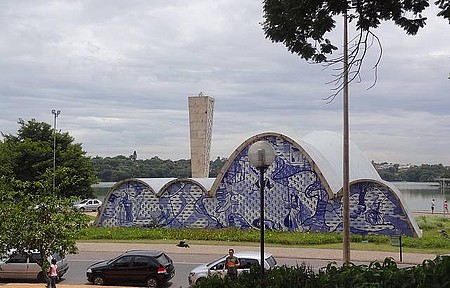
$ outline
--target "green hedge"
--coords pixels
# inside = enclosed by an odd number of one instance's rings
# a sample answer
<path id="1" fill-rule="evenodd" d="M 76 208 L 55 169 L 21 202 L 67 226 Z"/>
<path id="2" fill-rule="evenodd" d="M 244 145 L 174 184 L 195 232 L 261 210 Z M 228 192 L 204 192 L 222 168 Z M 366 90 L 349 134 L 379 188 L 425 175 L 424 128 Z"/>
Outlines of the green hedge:
<path id="1" fill-rule="evenodd" d="M 450 256 L 439 256 L 433 260 L 427 260 L 418 265 L 400 269 L 392 258 L 386 258 L 383 263 L 377 262 L 373 262 L 369 265 L 357 265 L 351 264 L 340 266 L 334 264 L 330 264 L 316 273 L 304 265 L 295 267 L 279 266 L 265 273 L 266 279 L 264 287 L 270 288 L 340 288 L 437 288 L 450 287 Z M 235 282 L 227 277 L 222 279 L 217 276 L 211 277 L 197 285 L 196 288 L 220 288 L 224 287 L 241 288 L 247 287 L 252 288 L 262 287 L 260 269 L 258 266 L 253 266 L 249 273 L 242 273 Z"/>

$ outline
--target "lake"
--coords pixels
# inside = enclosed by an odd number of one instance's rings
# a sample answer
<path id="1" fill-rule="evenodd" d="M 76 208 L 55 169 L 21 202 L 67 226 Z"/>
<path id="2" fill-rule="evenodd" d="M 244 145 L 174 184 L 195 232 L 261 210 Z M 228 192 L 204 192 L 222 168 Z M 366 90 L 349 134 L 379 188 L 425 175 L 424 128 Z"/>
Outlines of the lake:
<path id="1" fill-rule="evenodd" d="M 391 184 L 395 185 L 402 193 L 404 199 L 408 207 L 411 212 L 418 211 L 431 211 L 431 200 L 435 199 L 436 208 L 435 209 L 436 212 L 443 212 L 443 204 L 445 199 L 450 198 L 450 191 L 449 187 L 444 189 L 436 182 L 391 182 Z"/>
<path id="2" fill-rule="evenodd" d="M 437 182 L 429 182 L 425 183 L 419 182 L 390 182 L 399 189 L 402 194 L 407 206 L 411 212 L 418 211 L 430 211 L 431 201 L 434 197 L 436 205 L 435 212 L 443 212 L 443 203 L 447 196 L 450 201 L 450 188 L 448 187 L 445 189 L 441 188 Z M 93 185 L 96 197 L 103 201 L 108 191 L 116 182 L 101 182 L 98 184 Z"/>

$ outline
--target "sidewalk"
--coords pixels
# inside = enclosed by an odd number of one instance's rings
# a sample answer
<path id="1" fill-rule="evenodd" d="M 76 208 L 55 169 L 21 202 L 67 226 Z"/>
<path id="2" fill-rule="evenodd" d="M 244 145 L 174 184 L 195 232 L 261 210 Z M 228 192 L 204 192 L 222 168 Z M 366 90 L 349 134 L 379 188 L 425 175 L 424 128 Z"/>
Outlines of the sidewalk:
<path id="1" fill-rule="evenodd" d="M 211 254 L 224 255 L 229 247 L 222 244 L 218 245 L 202 245 L 190 244 L 190 248 L 181 248 L 176 246 L 172 243 L 168 244 L 138 243 L 96 243 L 80 242 L 78 245 L 79 252 L 117 252 L 118 254 L 128 250 L 162 250 L 168 253 L 187 254 L 193 255 L 198 254 Z M 343 254 L 342 250 L 332 249 L 303 248 L 287 247 L 278 247 L 265 245 L 265 251 L 273 254 L 277 258 L 291 258 L 328 260 L 337 262 L 338 264 L 342 263 Z M 376 260 L 381 262 L 387 257 L 393 257 L 399 264 L 399 252 L 369 251 L 361 251 L 351 250 L 351 261 L 354 263 L 369 263 Z M 419 264 L 428 259 L 433 259 L 437 256 L 433 254 L 417 253 L 403 253 L 403 260 L 402 264 L 413 265 Z M 0 288 L 44 288 L 46 284 L 40 283 L 24 284 L 20 283 L 0 283 Z M 257 244 L 250 246 L 231 245 L 237 251 L 247 250 L 259 251 L 259 245 Z M 57 288 L 78 288 L 97 287 L 89 284 L 81 285 L 57 284 Z M 101 286 L 107 288 L 124 288 L 124 286 Z"/>

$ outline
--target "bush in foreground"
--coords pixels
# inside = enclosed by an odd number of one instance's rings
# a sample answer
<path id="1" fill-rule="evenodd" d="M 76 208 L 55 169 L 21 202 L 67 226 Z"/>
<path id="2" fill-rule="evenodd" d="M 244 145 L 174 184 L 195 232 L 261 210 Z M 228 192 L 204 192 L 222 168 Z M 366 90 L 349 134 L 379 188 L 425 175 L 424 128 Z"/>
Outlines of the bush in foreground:
<path id="1" fill-rule="evenodd" d="M 266 272 L 266 281 L 264 287 L 269 288 L 321 288 L 325 287 L 342 288 L 352 287 L 353 288 L 421 288 L 435 288 L 450 287 L 450 256 L 439 256 L 432 260 L 427 260 L 416 266 L 404 268 L 399 268 L 396 263 L 392 258 L 386 258 L 383 263 L 377 262 L 373 262 L 369 265 L 361 265 L 347 264 L 340 267 L 333 263 L 328 264 L 328 266 L 321 269 L 318 273 L 314 273 L 311 269 L 303 265 L 294 267 L 281 266 Z M 198 284 L 195 288 L 257 288 L 262 287 L 260 269 L 258 266 L 253 266 L 249 273 L 240 274 L 237 280 L 233 282 L 230 278 L 226 277 L 223 279 L 217 276 L 213 276 Z"/>

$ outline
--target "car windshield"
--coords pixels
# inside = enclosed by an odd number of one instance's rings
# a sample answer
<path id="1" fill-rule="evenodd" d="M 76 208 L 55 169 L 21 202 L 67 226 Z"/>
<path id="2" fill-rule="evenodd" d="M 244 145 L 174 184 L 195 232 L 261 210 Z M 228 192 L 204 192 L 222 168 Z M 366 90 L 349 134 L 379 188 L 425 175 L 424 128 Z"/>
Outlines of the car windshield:
<path id="1" fill-rule="evenodd" d="M 62 259 L 59 253 L 54 253 L 52 256 L 52 258 L 56 260 L 57 261 L 63 260 Z"/>
<path id="2" fill-rule="evenodd" d="M 83 200 L 78 204 L 85 204 L 88 200 L 89 199 L 85 199 Z"/>
<path id="3" fill-rule="evenodd" d="M 34 263 L 41 262 L 42 259 L 40 253 L 32 253 L 32 255 L 30 255 L 29 259 L 30 263 Z"/>
<path id="4" fill-rule="evenodd" d="M 208 266 L 208 267 L 213 265 L 213 264 L 217 262 L 217 260 L 215 260 L 211 262 L 205 265 Z M 219 259 L 221 259 L 221 260 L 225 259 L 226 256 L 223 257 Z"/>
<path id="5" fill-rule="evenodd" d="M 107 263 L 108 265 L 112 263 L 122 257 L 124 254 L 122 254 L 118 256 L 107 261 Z"/>
<path id="6" fill-rule="evenodd" d="M 170 261 L 168 257 L 163 253 L 161 254 L 157 257 L 156 258 L 159 263 L 164 266 L 168 265 L 169 263 L 170 265 Z"/>

